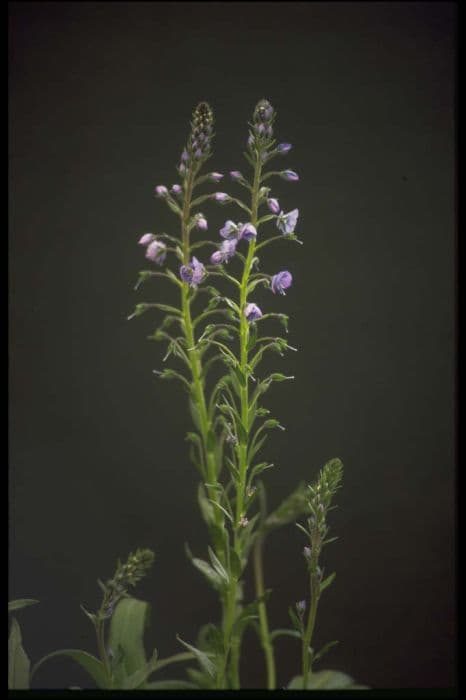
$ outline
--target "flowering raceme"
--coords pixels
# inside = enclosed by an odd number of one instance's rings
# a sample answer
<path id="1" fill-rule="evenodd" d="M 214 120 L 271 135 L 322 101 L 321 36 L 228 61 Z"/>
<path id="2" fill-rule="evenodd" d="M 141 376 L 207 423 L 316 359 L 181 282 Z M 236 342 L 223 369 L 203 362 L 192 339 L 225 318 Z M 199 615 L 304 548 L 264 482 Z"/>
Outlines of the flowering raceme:
<path id="1" fill-rule="evenodd" d="M 190 456 L 200 476 L 198 502 L 209 533 L 208 561 L 192 555 L 187 547 L 188 558 L 219 595 L 218 623 L 211 623 L 200 632 L 197 646 L 179 640 L 199 663 L 199 668 L 187 671 L 196 688 L 241 688 L 240 663 L 243 633 L 252 618 L 264 652 L 269 690 L 277 687 L 273 638 L 282 633 L 302 639 L 302 676 L 297 687 L 307 688 L 313 656 L 309 653 L 318 597 L 327 584 L 317 569 L 316 531 L 310 524 L 311 541 L 304 547 L 304 558 L 312 579 L 309 606 L 304 599 L 289 610 L 294 630 L 270 630 L 262 565 L 262 540 L 276 527 L 286 525 L 309 512 L 308 486 L 301 484 L 272 514 L 266 515 L 265 485 L 258 475 L 274 465 L 258 458 L 270 430 L 283 427 L 261 402 L 273 383 L 294 379 L 277 371 L 263 377 L 261 364 L 265 354 L 295 350 L 273 325 L 279 323 L 288 331 L 288 316 L 271 308 L 281 302 L 269 294 L 263 304 L 258 292 L 261 285 L 282 296 L 292 287 L 293 275 L 287 268 L 271 275 L 261 271 L 266 265 L 265 248 L 278 239 L 301 243 L 295 233 L 299 215 L 298 207 L 285 212 L 270 185 L 272 176 L 294 183 L 300 179 L 294 170 L 267 171 L 271 159 L 288 155 L 292 144 L 274 141 L 276 111 L 267 99 L 258 100 L 249 126 L 244 170 L 228 170 L 232 188 L 242 190 L 243 198 L 229 192 L 199 192 L 200 187 L 224 180 L 221 171 L 204 172 L 205 163 L 212 155 L 214 113 L 206 102 L 200 103 L 194 111 L 189 135 L 178 162 L 179 183 L 169 189 L 164 185 L 157 185 L 155 193 L 178 218 L 178 227 L 173 233 L 146 233 L 137 241 L 146 248 L 146 258 L 165 269 L 140 271 L 140 281 L 163 278 L 177 289 L 178 301 L 169 305 L 158 302 L 138 304 L 130 319 L 152 308 L 166 315 L 152 337 L 167 343 L 166 359 L 171 356 L 181 367 L 153 371 L 162 378 L 177 379 L 188 392 L 194 432 L 188 433 Z M 198 210 L 200 205 L 210 206 L 215 203 L 240 209 L 241 213 L 233 213 L 219 227 Z M 254 558 L 255 600 L 243 603 L 245 574 L 251 553 Z M 218 231 L 217 240 L 204 240 L 200 233 L 212 227 Z M 215 379 L 208 373 L 213 363 L 219 370 Z M 214 244 L 215 250 L 206 254 L 205 247 Z M 324 472 L 330 484 L 332 472 Z"/>

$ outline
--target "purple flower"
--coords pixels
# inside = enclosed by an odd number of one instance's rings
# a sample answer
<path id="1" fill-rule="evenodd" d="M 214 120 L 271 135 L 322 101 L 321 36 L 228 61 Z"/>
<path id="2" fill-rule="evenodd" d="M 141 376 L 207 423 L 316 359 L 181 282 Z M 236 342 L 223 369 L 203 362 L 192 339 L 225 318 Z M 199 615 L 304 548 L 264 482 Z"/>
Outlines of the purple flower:
<path id="1" fill-rule="evenodd" d="M 281 271 L 272 277 L 271 286 L 273 293 L 279 293 L 283 295 L 286 294 L 284 290 L 289 288 L 292 283 L 292 276 L 290 272 L 286 271 Z"/>
<path id="2" fill-rule="evenodd" d="M 206 219 L 203 214 L 198 214 L 196 217 L 196 222 L 195 224 L 198 229 L 204 231 L 208 229 L 208 223 Z"/>
<path id="3" fill-rule="evenodd" d="M 227 220 L 224 225 L 224 227 L 220 230 L 220 234 L 223 238 L 227 239 L 236 238 L 238 230 L 238 226 L 231 220 Z"/>
<path id="4" fill-rule="evenodd" d="M 226 193 L 220 192 L 216 192 L 213 196 L 214 199 L 218 202 L 222 203 L 227 202 L 230 198 L 230 196 Z"/>
<path id="5" fill-rule="evenodd" d="M 254 321 L 258 319 L 263 315 L 260 309 L 255 303 L 250 303 L 245 306 L 244 312 L 246 319 L 250 322 Z"/>
<path id="6" fill-rule="evenodd" d="M 223 179 L 224 175 L 216 172 L 212 172 L 208 176 L 211 181 L 218 182 L 222 179 Z"/>
<path id="7" fill-rule="evenodd" d="M 237 239 L 232 239 L 230 240 L 225 240 L 223 241 L 219 250 L 213 253 L 210 259 L 212 264 L 219 264 L 224 262 L 227 263 L 234 255 L 236 251 Z"/>
<path id="8" fill-rule="evenodd" d="M 155 192 L 158 197 L 165 197 L 168 195 L 168 191 L 166 187 L 162 185 L 160 185 L 155 187 Z"/>
<path id="9" fill-rule="evenodd" d="M 147 233 L 142 236 L 138 242 L 138 244 L 146 246 L 150 244 L 154 239 L 154 235 L 151 233 Z"/>
<path id="10" fill-rule="evenodd" d="M 286 180 L 291 182 L 294 181 L 298 181 L 299 177 L 297 173 L 291 170 L 285 170 L 280 173 L 281 177 Z"/>
<path id="11" fill-rule="evenodd" d="M 179 173 L 182 175 L 184 175 L 186 172 L 186 168 L 184 164 L 185 163 L 181 163 L 178 169 Z"/>
<path id="12" fill-rule="evenodd" d="M 145 257 L 150 260 L 160 265 L 165 261 L 166 255 L 166 245 L 159 241 L 155 240 L 149 244 L 147 248 Z"/>
<path id="13" fill-rule="evenodd" d="M 287 143 L 281 143 L 277 146 L 276 150 L 277 150 L 279 154 L 285 155 L 286 154 L 291 150 L 292 146 L 291 144 Z"/>
<path id="14" fill-rule="evenodd" d="M 198 285 L 202 280 L 204 276 L 205 272 L 205 268 L 203 264 L 198 261 L 196 257 L 193 256 L 191 262 L 186 265 L 181 266 L 180 271 L 180 276 L 183 281 L 187 282 L 190 286 L 194 287 Z"/>
<path id="15" fill-rule="evenodd" d="M 278 200 L 273 198 L 269 198 L 267 201 L 267 206 L 268 204 L 269 209 L 272 213 L 277 214 L 280 212 L 280 206 Z"/>
<path id="16" fill-rule="evenodd" d="M 311 556 L 311 549 L 309 546 L 305 546 L 303 550 L 303 554 L 306 560 L 310 560 Z"/>
<path id="17" fill-rule="evenodd" d="M 271 138 L 273 134 L 273 130 L 271 125 L 269 125 L 265 127 L 265 135 L 269 138 Z"/>
<path id="18" fill-rule="evenodd" d="M 247 224 L 242 225 L 239 231 L 238 239 L 245 239 L 249 241 L 256 238 L 257 234 L 256 228 L 250 223 L 245 223 Z"/>
<path id="19" fill-rule="evenodd" d="M 251 133 L 248 138 L 247 143 L 251 149 L 254 144 L 254 137 Z"/>
<path id="20" fill-rule="evenodd" d="M 197 150 L 196 148 L 194 155 L 197 160 L 201 159 L 203 154 L 202 155 L 202 151 L 199 147 Z"/>
<path id="21" fill-rule="evenodd" d="M 284 235 L 293 234 L 297 221 L 299 214 L 299 209 L 295 209 L 285 215 L 282 210 L 277 218 L 276 222 L 279 229 Z"/>
<path id="22" fill-rule="evenodd" d="M 265 127 L 264 124 L 261 123 L 257 125 L 256 124 L 255 129 L 256 133 L 260 136 L 264 135 L 265 131 Z"/>
<path id="23" fill-rule="evenodd" d="M 244 180 L 244 178 L 241 172 L 239 171 L 230 171 L 230 178 L 231 176 L 232 180 L 237 181 Z"/>
<path id="24" fill-rule="evenodd" d="M 176 184 L 172 186 L 171 191 L 173 194 L 177 195 L 181 194 L 182 190 L 181 186 L 178 184 Z"/>
<path id="25" fill-rule="evenodd" d="M 186 163 L 189 159 L 189 155 L 187 150 L 185 148 L 182 153 L 181 158 L 182 163 Z"/>

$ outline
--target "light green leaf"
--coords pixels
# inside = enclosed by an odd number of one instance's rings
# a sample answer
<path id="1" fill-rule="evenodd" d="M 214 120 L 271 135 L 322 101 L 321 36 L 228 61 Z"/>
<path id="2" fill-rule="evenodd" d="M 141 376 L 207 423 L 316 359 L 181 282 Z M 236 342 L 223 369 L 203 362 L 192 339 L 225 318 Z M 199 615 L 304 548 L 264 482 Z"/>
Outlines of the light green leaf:
<path id="1" fill-rule="evenodd" d="M 88 672 L 95 682 L 98 688 L 107 689 L 110 687 L 106 673 L 102 662 L 92 655 L 85 651 L 73 649 L 66 649 L 53 652 L 45 656 L 36 663 L 31 672 L 31 679 L 42 664 L 54 657 L 63 656 L 67 656 L 71 658 L 75 661 Z"/>
<path id="2" fill-rule="evenodd" d="M 348 675 L 342 672 L 334 670 L 322 670 L 309 675 L 306 689 L 310 689 L 335 690 L 340 689 L 349 690 L 359 688 L 366 688 L 366 686 L 356 685 L 353 679 Z M 303 681 L 302 676 L 295 676 L 287 687 L 288 689 L 299 690 L 303 689 Z"/>
<path id="3" fill-rule="evenodd" d="M 320 593 L 321 593 L 332 583 L 336 576 L 336 572 L 334 572 L 331 574 L 322 581 L 320 585 Z"/>
<path id="4" fill-rule="evenodd" d="M 196 685 L 187 681 L 179 680 L 165 680 L 163 681 L 159 681 L 149 682 L 145 685 L 145 689 L 154 690 L 166 690 L 189 689 L 195 689 L 198 687 Z"/>
<path id="5" fill-rule="evenodd" d="M 8 603 L 8 611 L 9 613 L 22 608 L 39 603 L 39 601 L 34 599 L 16 599 Z"/>
<path id="6" fill-rule="evenodd" d="M 272 640 L 280 636 L 290 636 L 299 639 L 301 639 L 301 634 L 299 631 L 290 629 L 277 629 L 272 632 L 270 636 L 271 640 Z"/>
<path id="7" fill-rule="evenodd" d="M 148 687 L 145 682 L 149 675 L 155 671 L 157 666 L 157 659 L 158 657 L 157 650 L 154 650 L 153 656 L 149 661 L 144 668 L 138 670 L 130 676 L 125 678 L 122 685 L 122 689 L 136 689 L 142 686 L 144 689 Z"/>
<path id="8" fill-rule="evenodd" d="M 143 641 L 145 628 L 147 623 L 150 606 L 147 602 L 128 597 L 121 600 L 117 605 L 111 619 L 108 645 L 115 654 L 121 649 L 122 659 L 116 670 L 114 679 L 116 687 L 122 687 L 126 679 L 147 666 L 147 661 Z"/>
<path id="9" fill-rule="evenodd" d="M 304 482 L 299 484 L 297 488 L 282 502 L 280 506 L 267 517 L 264 526 L 265 531 L 268 532 L 278 527 L 291 523 L 302 515 L 306 510 L 308 499 L 307 488 Z"/>
<path id="10" fill-rule="evenodd" d="M 195 655 L 199 663 L 203 669 L 205 671 L 212 677 L 214 677 L 216 669 L 209 657 L 213 654 L 208 654 L 185 642 L 177 635 L 176 636 L 179 642 Z"/>
<path id="11" fill-rule="evenodd" d="M 8 689 L 29 689 L 29 678 L 30 662 L 23 648 L 20 628 L 18 623 L 13 616 L 12 621 L 8 645 Z"/>

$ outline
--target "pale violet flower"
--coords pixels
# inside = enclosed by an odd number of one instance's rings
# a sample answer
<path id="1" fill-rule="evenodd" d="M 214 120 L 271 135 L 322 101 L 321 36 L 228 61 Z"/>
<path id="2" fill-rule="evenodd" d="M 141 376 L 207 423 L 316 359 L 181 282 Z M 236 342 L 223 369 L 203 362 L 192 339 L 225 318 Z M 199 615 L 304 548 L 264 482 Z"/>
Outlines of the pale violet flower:
<path id="1" fill-rule="evenodd" d="M 257 236 L 257 231 L 255 227 L 254 227 L 252 223 L 247 223 L 242 225 L 239 231 L 238 239 L 244 239 L 249 241 L 255 239 Z"/>
<path id="2" fill-rule="evenodd" d="M 272 277 L 271 286 L 273 293 L 279 293 L 283 295 L 286 294 L 284 290 L 289 288 L 292 283 L 292 276 L 290 272 L 286 271 L 281 271 Z"/>
<path id="3" fill-rule="evenodd" d="M 222 229 L 220 229 L 220 234 L 223 238 L 227 239 L 236 238 L 238 231 L 238 225 L 231 220 L 227 220 L 224 225 Z"/>
<path id="4" fill-rule="evenodd" d="M 258 319 L 263 315 L 260 309 L 255 303 L 250 303 L 245 306 L 244 312 L 246 319 L 250 322 L 254 321 Z"/>
<path id="5" fill-rule="evenodd" d="M 159 241 L 155 240 L 149 244 L 147 248 L 145 257 L 150 260 L 158 264 L 158 265 L 162 265 L 165 260 L 166 256 L 166 245 Z"/>
<path id="6" fill-rule="evenodd" d="M 205 274 L 205 268 L 203 264 L 198 261 L 196 257 L 193 256 L 191 262 L 186 265 L 181 266 L 180 271 L 180 276 L 183 281 L 187 282 L 190 286 L 195 287 L 201 282 Z"/>
<path id="7" fill-rule="evenodd" d="M 237 241 L 236 239 L 227 239 L 222 242 L 220 249 L 213 253 L 210 259 L 212 264 L 216 264 L 227 263 L 234 255 L 236 251 Z"/>
<path id="8" fill-rule="evenodd" d="M 276 222 L 279 229 L 284 235 L 288 235 L 293 234 L 297 221 L 299 214 L 299 209 L 295 209 L 290 212 L 286 214 L 282 211 L 277 218 Z"/>

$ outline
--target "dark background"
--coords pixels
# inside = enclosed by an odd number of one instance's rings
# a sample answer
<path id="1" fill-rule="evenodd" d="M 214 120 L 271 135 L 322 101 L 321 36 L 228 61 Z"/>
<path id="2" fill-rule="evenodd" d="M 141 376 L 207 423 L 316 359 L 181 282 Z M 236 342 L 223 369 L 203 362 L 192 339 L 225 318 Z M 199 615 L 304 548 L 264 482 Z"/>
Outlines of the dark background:
<path id="1" fill-rule="evenodd" d="M 146 267 L 137 239 L 146 231 L 174 230 L 176 218 L 151 195 L 155 184 L 177 182 L 175 167 L 186 136 L 192 109 L 201 98 L 209 101 L 216 113 L 216 153 L 210 164 L 214 170 L 247 169 L 241 155 L 247 135 L 247 122 L 258 99 L 267 96 L 278 110 L 277 135 L 295 146 L 282 165 L 299 171 L 300 182 L 272 185 L 285 210 L 300 207 L 298 233 L 306 244 L 266 248 L 263 269 L 290 269 L 296 282 L 285 298 L 262 291 L 254 298 L 264 309 L 285 311 L 291 315 L 290 342 L 301 350 L 270 366 L 298 379 L 274 387 L 265 402 L 288 428 L 272 435 L 265 455 L 279 466 L 265 475 L 273 507 L 301 480 L 312 480 L 326 460 L 337 455 L 345 462 L 345 479 L 331 523 L 340 539 L 323 554 L 327 571 L 337 570 L 337 580 L 322 599 L 314 641 L 341 640 L 322 665 L 339 669 L 374 687 L 447 687 L 455 683 L 454 480 L 454 226 L 454 68 L 456 5 L 449 2 L 425 3 L 118 3 L 16 2 L 10 5 L 10 598 L 35 596 L 41 603 L 19 614 L 26 649 L 33 661 L 56 648 L 82 647 L 94 652 L 93 630 L 78 606 L 97 607 L 100 597 L 95 579 L 111 576 L 116 560 L 138 546 L 154 547 L 158 559 L 152 573 L 136 592 L 154 606 L 147 643 L 164 657 L 179 650 L 175 633 L 192 642 L 200 625 L 217 617 L 217 600 L 183 554 L 185 540 L 199 557 L 205 555 L 206 535 L 195 501 L 197 474 L 188 459 L 184 433 L 191 427 L 184 395 L 179 386 L 155 380 L 151 370 L 161 366 L 162 346 L 145 341 L 158 319 L 150 314 L 130 323 L 125 319 L 138 301 L 168 298 L 157 283 L 133 292 L 137 271 Z M 288 626 L 287 607 L 306 595 L 302 535 L 291 526 L 272 537 L 267 548 L 266 585 L 274 589 L 269 609 L 273 627 Z M 36 675 L 35 687 L 87 686 L 87 677 L 71 661 L 54 660 Z M 244 686 L 261 687 L 265 678 L 261 652 L 252 634 L 246 638 L 242 673 Z M 284 685 L 299 671 L 299 645 L 292 639 L 277 641 L 278 683 Z M 212 236 L 236 210 L 206 206 Z M 228 181 L 217 189 L 235 191 Z"/>

